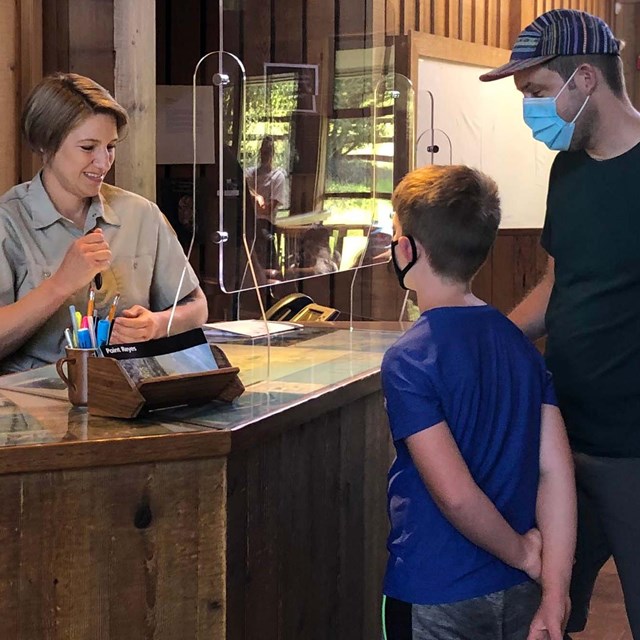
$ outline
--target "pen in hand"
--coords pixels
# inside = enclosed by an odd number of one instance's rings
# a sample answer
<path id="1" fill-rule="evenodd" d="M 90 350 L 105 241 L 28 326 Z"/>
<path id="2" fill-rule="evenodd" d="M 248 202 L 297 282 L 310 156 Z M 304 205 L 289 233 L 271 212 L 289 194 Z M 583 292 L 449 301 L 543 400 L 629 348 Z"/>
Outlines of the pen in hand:
<path id="1" fill-rule="evenodd" d="M 97 290 L 100 290 L 102 286 L 102 275 L 100 272 L 96 273 L 93 279 L 95 286 Z M 99 229 L 99 227 L 95 227 L 90 233 L 92 233 Z"/>

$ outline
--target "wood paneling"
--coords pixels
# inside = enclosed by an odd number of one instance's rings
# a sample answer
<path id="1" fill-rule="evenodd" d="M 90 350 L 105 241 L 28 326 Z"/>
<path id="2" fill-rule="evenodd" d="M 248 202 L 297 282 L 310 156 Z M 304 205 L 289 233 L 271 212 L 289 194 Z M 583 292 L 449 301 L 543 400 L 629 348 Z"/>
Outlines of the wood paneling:
<path id="1" fill-rule="evenodd" d="M 540 279 L 546 270 L 547 254 L 539 245 L 540 229 L 501 229 L 487 260 L 474 279 L 473 290 L 477 296 L 505 313 L 509 312 Z M 353 313 L 356 320 L 394 320 L 407 319 L 406 313 L 400 318 L 406 292 L 400 288 L 391 263 L 366 268 L 358 272 L 355 280 Z M 346 320 L 349 316 L 352 273 L 346 272 L 304 281 L 302 285 L 304 292 L 313 297 L 318 303 L 336 308 L 341 311 L 340 320 Z"/>
<path id="2" fill-rule="evenodd" d="M 292 37 L 293 33 L 315 35 L 314 29 L 304 29 L 305 18 L 314 15 L 338 16 L 339 30 L 343 33 L 362 33 L 371 28 L 378 34 L 383 24 L 387 34 L 398 34 L 419 31 L 495 46 L 509 47 L 519 30 L 539 14 L 551 8 L 570 7 L 591 11 L 614 25 L 614 3 L 610 0 L 386 0 L 382 2 L 335 0 L 329 4 L 315 0 L 277 0 L 271 3 L 246 0 L 242 4 L 242 27 L 231 40 L 245 48 L 242 57 L 250 74 L 260 73 L 261 61 L 273 52 L 273 59 L 296 63 L 303 54 L 304 39 Z M 0 192 L 21 178 L 28 179 L 37 165 L 26 147 L 21 147 L 18 122 L 21 102 L 41 74 L 59 70 L 68 70 L 88 75 L 110 89 L 114 89 L 114 51 L 127 41 L 114 44 L 114 0 L 17 0 L 0 4 L 0 105 L 3 116 L 0 132 L 4 161 L 0 167 Z M 201 10 L 210 24 L 215 9 L 213 3 L 158 0 L 160 36 L 158 48 L 161 60 L 169 60 L 187 50 L 200 42 L 199 34 L 195 37 L 193 24 L 202 25 Z M 637 34 L 635 28 L 637 7 L 623 3 L 621 15 L 615 21 L 617 32 L 623 32 L 628 46 L 624 52 L 630 93 L 636 103 L 640 102 L 640 87 L 636 89 L 634 69 Z M 189 33 L 168 51 L 164 51 L 167 33 L 180 30 L 181 26 Z M 177 11 L 169 29 L 163 10 Z M 137 42 L 149 31 L 131 23 L 130 29 L 138 29 Z M 126 3 L 132 4 L 131 11 L 142 11 L 145 3 Z M 227 10 L 229 24 L 237 17 L 237 10 Z M 138 157 L 124 164 L 145 167 Z M 147 150 L 142 149 L 133 155 L 151 156 Z M 147 185 L 133 190 L 153 193 Z M 192 69 L 196 61 L 188 58 L 187 70 Z M 147 11 L 142 24 L 148 24 L 150 17 Z M 122 180 L 130 172 L 123 169 L 120 173 Z M 151 177 L 144 177 L 143 182 L 148 185 Z M 323 21 L 322 33 L 329 21 Z M 270 15 L 273 6 L 275 19 Z"/>
<path id="3" fill-rule="evenodd" d="M 42 62 L 43 58 L 43 23 L 42 0 L 23 0 L 19 3 L 20 9 L 20 74 L 18 92 L 18 110 L 16 114 L 16 121 L 18 121 L 20 111 L 25 102 L 30 91 L 35 86 L 42 76 L 43 72 Z M 18 129 L 16 139 L 16 147 L 19 154 L 19 160 L 20 180 L 30 180 L 40 167 L 40 158 L 34 154 L 24 140 L 20 140 L 20 133 Z"/>
<path id="4" fill-rule="evenodd" d="M 613 19 L 613 2 L 608 0 L 396 0 L 387 0 L 387 13 L 401 12 L 402 20 L 395 19 L 390 14 L 387 19 L 387 33 L 391 35 L 406 34 L 410 31 L 418 31 L 497 47 L 510 48 L 518 33 L 538 15 L 550 9 L 569 8 L 584 10 L 598 15 L 611 24 Z"/>
<path id="5" fill-rule="evenodd" d="M 487 36 L 487 45 L 495 47 L 499 47 L 499 41 L 500 25 L 499 0 L 487 0 L 486 5 L 487 23 L 488 27 Z"/>
<path id="6" fill-rule="evenodd" d="M 114 73 L 115 63 L 114 28 L 114 0 L 65 0 L 67 7 L 66 17 L 68 26 L 68 65 L 57 70 L 77 73 L 88 76 L 112 92 L 114 91 L 115 81 Z"/>
<path id="7" fill-rule="evenodd" d="M 118 186 L 153 200 L 156 196 L 156 58 L 156 30 L 139 28 L 146 21 L 155 22 L 155 0 L 137 0 L 134 4 L 127 0 L 114 0 L 115 92 L 114 98 L 128 111 L 130 123 L 126 138 L 118 145 L 117 162 L 115 169 L 115 178 Z"/>
<path id="8" fill-rule="evenodd" d="M 612 22 L 614 3 L 607 0 L 374 0 L 333 0 L 327 3 L 316 0 L 274 0 L 270 3 L 246 0 L 225 5 L 225 48 L 240 56 L 251 75 L 260 75 L 264 60 L 295 62 L 330 62 L 331 49 L 325 44 L 336 34 L 364 34 L 373 27 L 378 39 L 381 27 L 388 36 L 416 30 L 448 37 L 451 50 L 464 51 L 463 41 L 508 48 L 520 29 L 540 13 L 551 8 L 572 7 L 591 11 Z M 122 0 L 17 0 L 1 4 L 0 13 L 1 45 L 4 53 L 0 70 L 0 98 L 6 117 L 0 127 L 0 140 L 8 151 L 0 170 L 0 186 L 7 187 L 17 179 L 20 165 L 34 168 L 30 153 L 19 149 L 18 114 L 20 101 L 39 74 L 39 63 L 45 72 L 61 69 L 88 74 L 112 90 L 114 86 L 115 51 L 127 56 L 139 49 L 140 39 L 149 37 L 149 29 L 139 29 L 139 23 L 147 24 L 152 14 L 145 3 L 129 3 Z M 201 53 L 217 49 L 218 23 L 216 4 L 201 0 L 157 0 L 158 83 L 189 84 L 193 67 Z M 124 186 L 153 197 L 152 177 L 153 165 L 150 146 L 131 138 L 129 153 L 123 145 L 119 157 L 123 164 L 116 179 Z M 142 97 L 123 100 L 132 112 L 133 121 L 130 135 L 147 141 L 152 132 L 152 96 L 137 94 Z M 624 22 L 620 16 L 616 24 L 625 26 L 627 78 L 631 95 L 639 94 L 634 69 L 636 7 L 623 5 Z M 375 290 L 368 276 L 361 276 L 356 283 L 359 316 L 376 316 Z M 320 121 L 307 122 L 301 127 L 308 134 L 298 139 L 300 151 L 316 156 L 317 143 L 327 131 Z M 350 282 L 350 276 L 337 275 L 306 287 L 317 291 L 320 298 L 344 300 L 345 292 L 331 290 L 340 281 Z M 116 72 L 119 79 L 118 97 L 129 87 L 138 88 L 135 73 L 143 73 L 145 86 L 154 73 L 147 61 L 129 73 Z M 297 204 L 304 209 L 312 195 L 309 174 L 295 175 L 292 193 Z M 198 245 L 191 263 L 203 272 L 207 257 Z M 183 168 L 162 169 L 161 177 L 188 177 Z M 118 21 L 117 12 L 126 10 L 130 20 L 125 24 Z M 37 47 L 38 33 L 42 30 L 42 61 Z M 391 305 L 389 315 L 397 310 L 397 304 Z M 217 254 L 208 263 L 217 264 Z M 37 18 L 41 10 L 42 28 Z M 367 302 L 361 296 L 373 296 Z M 376 267 L 372 274 L 385 269 Z"/>
<path id="9" fill-rule="evenodd" d="M 107 640 L 111 638 L 138 638 L 207 640 L 224 637 L 226 489 L 224 458 L 195 461 L 1 476 L 0 492 L 3 508 L 0 517 L 0 563 L 3 568 L 0 609 L 0 637 L 19 640 L 64 638 L 70 640 Z"/>
<path id="10" fill-rule="evenodd" d="M 539 244 L 540 230 L 521 230 L 500 230 L 497 239 L 487 260 L 474 281 L 474 292 L 504 313 L 508 313 L 537 283 L 546 269 L 547 255 Z"/>
<path id="11" fill-rule="evenodd" d="M 447 10 L 447 6 L 443 0 L 432 5 L 432 12 L 434 17 L 432 25 L 433 29 L 432 34 L 443 36 L 448 36 L 447 27 L 448 21 Z"/>
<path id="12" fill-rule="evenodd" d="M 15 2 L 1 2 L 0 7 L 0 112 L 2 116 L 0 120 L 0 147 L 3 151 L 0 163 L 0 193 L 11 187 L 18 179 L 20 161 L 19 138 L 17 123 L 19 119 L 19 97 L 18 92 L 20 84 L 19 76 L 20 70 L 19 61 L 19 14 Z"/>
<path id="13" fill-rule="evenodd" d="M 228 500 L 228 583 L 227 638 L 235 640 L 255 640 L 343 638 L 366 640 L 380 637 L 379 611 L 382 579 L 386 560 L 386 473 L 392 457 L 381 394 L 377 392 L 319 417 L 229 461 Z"/>
<path id="14" fill-rule="evenodd" d="M 460 7 L 459 0 L 448 0 L 446 36 L 455 39 L 461 39 L 460 26 Z"/>
<path id="15" fill-rule="evenodd" d="M 461 28 L 460 39 L 467 41 L 474 41 L 475 35 L 474 27 L 475 13 L 473 0 L 462 0 L 460 7 L 460 18 Z"/>

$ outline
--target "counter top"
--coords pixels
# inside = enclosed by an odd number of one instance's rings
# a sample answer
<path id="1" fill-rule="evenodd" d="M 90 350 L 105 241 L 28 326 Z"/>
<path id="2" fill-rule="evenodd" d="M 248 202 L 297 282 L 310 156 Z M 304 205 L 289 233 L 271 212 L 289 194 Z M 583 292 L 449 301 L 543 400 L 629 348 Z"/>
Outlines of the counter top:
<path id="1" fill-rule="evenodd" d="M 266 339 L 217 342 L 224 351 L 232 364 L 240 368 L 240 377 L 246 387 L 245 393 L 229 406 L 213 403 L 196 407 L 184 407 L 154 412 L 136 420 L 120 420 L 89 415 L 85 409 L 73 408 L 66 400 L 66 390 L 52 365 L 0 378 L 0 474 L 30 471 L 63 469 L 226 455 L 233 449 L 246 448 L 287 428 L 292 424 L 339 407 L 349 400 L 379 390 L 379 368 L 384 351 L 395 341 L 406 326 L 398 323 L 359 323 L 351 330 L 342 323 L 315 323 L 298 330 L 272 337 L 271 350 L 266 349 Z"/>

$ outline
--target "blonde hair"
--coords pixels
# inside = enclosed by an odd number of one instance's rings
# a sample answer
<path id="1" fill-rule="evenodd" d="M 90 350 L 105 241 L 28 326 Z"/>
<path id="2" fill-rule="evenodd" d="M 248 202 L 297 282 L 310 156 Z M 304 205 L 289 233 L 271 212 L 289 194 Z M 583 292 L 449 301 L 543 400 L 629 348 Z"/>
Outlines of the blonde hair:
<path id="1" fill-rule="evenodd" d="M 105 114 L 114 118 L 120 138 L 128 125 L 128 113 L 111 95 L 105 88 L 89 78 L 74 73 L 56 73 L 42 79 L 30 93 L 22 113 L 21 128 L 23 134 L 33 151 L 46 155 L 52 155 L 56 153 L 69 133 L 89 116 L 96 114 Z"/>

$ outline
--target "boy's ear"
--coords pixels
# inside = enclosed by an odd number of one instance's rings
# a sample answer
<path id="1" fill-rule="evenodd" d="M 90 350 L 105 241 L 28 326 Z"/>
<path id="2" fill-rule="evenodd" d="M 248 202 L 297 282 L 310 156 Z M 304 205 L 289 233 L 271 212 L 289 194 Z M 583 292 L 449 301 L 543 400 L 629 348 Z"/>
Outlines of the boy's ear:
<path id="1" fill-rule="evenodd" d="M 414 256 L 412 246 L 410 240 L 405 236 L 401 236 L 398 239 L 398 243 L 396 251 L 399 250 L 402 256 L 407 262 L 413 259 Z M 423 247 L 414 237 L 414 241 L 416 246 L 416 259 L 420 258 L 425 252 Z"/>

